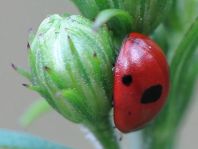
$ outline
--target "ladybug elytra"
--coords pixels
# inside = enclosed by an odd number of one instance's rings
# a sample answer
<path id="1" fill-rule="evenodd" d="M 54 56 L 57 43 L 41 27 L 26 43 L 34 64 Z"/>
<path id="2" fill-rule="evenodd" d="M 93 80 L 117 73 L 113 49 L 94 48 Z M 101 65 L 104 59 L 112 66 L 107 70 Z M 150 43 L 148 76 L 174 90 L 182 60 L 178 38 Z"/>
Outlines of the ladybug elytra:
<path id="1" fill-rule="evenodd" d="M 131 33 L 124 41 L 115 65 L 114 74 L 114 122 L 116 127 L 121 131 L 125 133 L 136 130 L 141 128 L 153 119 L 159 112 L 162 108 L 165 103 L 168 94 L 169 86 L 169 73 L 168 64 L 166 58 L 161 49 L 155 42 L 148 37 L 139 33 Z"/>

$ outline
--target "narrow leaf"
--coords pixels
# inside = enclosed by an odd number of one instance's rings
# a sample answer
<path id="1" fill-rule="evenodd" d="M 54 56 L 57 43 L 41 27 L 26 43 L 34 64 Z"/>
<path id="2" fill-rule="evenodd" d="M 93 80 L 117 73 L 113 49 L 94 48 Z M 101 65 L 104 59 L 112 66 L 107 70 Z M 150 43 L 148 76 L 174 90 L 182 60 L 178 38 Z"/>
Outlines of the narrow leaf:
<path id="1" fill-rule="evenodd" d="M 198 44 L 198 19 L 196 19 L 183 38 L 180 44 L 176 50 L 172 58 L 170 63 L 171 75 L 171 88 L 168 100 L 168 102 L 161 113 L 159 115 L 153 122 L 152 124 L 144 129 L 144 141 L 148 149 L 159 148 L 159 146 L 163 146 L 165 148 L 170 148 L 170 146 L 174 140 L 175 135 L 180 125 L 179 125 L 184 116 L 189 104 L 192 100 L 192 94 L 196 81 L 198 77 L 198 68 L 197 53 L 196 55 Z"/>
<path id="2" fill-rule="evenodd" d="M 31 124 L 36 120 L 42 116 L 43 115 L 51 111 L 52 109 L 52 107 L 48 104 L 46 100 L 42 99 L 43 100 L 39 100 L 32 104 L 28 109 L 22 116 L 20 120 L 20 124 L 25 127 L 29 126 Z"/>
<path id="3" fill-rule="evenodd" d="M 181 42 L 179 46 L 175 52 L 173 58 L 171 62 L 171 79 L 173 92 L 177 89 L 182 81 L 181 79 L 184 74 L 185 76 L 185 73 L 182 73 L 186 71 L 186 69 L 185 64 L 189 61 L 193 54 L 195 54 L 196 50 L 196 48 L 198 45 L 198 17 L 190 28 Z"/>
<path id="4" fill-rule="evenodd" d="M 133 20 L 129 13 L 126 11 L 119 9 L 107 9 L 102 11 L 101 11 L 96 18 L 95 23 L 94 21 L 93 28 L 94 30 L 98 30 L 99 27 L 100 29 L 100 27 L 111 19 L 115 17 L 122 19 L 126 20 L 125 21 L 124 24 L 125 24 L 127 28 L 132 26 L 132 20 Z"/>

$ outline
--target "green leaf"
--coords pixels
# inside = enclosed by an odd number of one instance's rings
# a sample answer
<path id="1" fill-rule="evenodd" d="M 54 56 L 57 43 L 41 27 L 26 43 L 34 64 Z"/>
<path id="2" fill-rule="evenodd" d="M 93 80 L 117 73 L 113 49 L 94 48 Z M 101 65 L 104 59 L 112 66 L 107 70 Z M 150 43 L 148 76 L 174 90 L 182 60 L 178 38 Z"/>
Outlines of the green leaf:
<path id="1" fill-rule="evenodd" d="M 177 92 L 180 90 L 181 93 L 180 94 L 176 94 L 178 95 L 178 99 L 181 101 L 179 105 L 177 107 L 178 111 L 180 111 L 180 115 L 177 117 L 176 121 L 176 125 L 178 125 L 181 121 L 183 116 L 187 110 L 192 100 L 192 97 L 195 85 L 197 81 L 198 77 L 198 68 L 197 53 L 187 64 L 186 62 L 186 66 L 189 67 L 185 73 L 186 73 L 182 78 L 182 82 Z"/>
<path id="2" fill-rule="evenodd" d="M 198 46 L 198 18 L 197 18 L 184 37 L 179 46 L 175 52 L 171 62 L 171 74 L 172 90 L 176 90 L 179 86 L 182 81 L 182 78 L 185 74 L 186 68 L 185 65 L 190 59 L 196 51 L 196 47 Z"/>
<path id="3" fill-rule="evenodd" d="M 63 145 L 54 143 L 49 141 L 47 141 L 41 138 L 37 137 L 24 133 L 20 133 L 12 131 L 5 129 L 0 129 L 0 148 L 15 149 L 72 149 Z"/>
<path id="4" fill-rule="evenodd" d="M 198 76 L 198 62 L 197 58 L 198 36 L 198 19 L 196 19 L 183 38 L 177 49 L 174 51 L 174 55 L 171 60 L 170 64 L 171 76 L 171 88 L 168 100 L 168 102 L 161 113 L 159 115 L 153 122 L 153 123 L 144 130 L 144 141 L 147 145 L 146 149 L 157 149 L 163 147 L 162 149 L 173 148 L 174 144 L 174 138 L 176 138 L 176 133 L 180 125 L 179 125 L 184 116 L 189 104 L 192 100 L 191 96 Z"/>
<path id="5" fill-rule="evenodd" d="M 123 24 L 127 26 L 126 27 L 130 29 L 131 28 L 133 19 L 132 18 L 128 12 L 120 9 L 108 9 L 101 11 L 96 18 L 95 22 L 94 23 L 93 28 L 96 30 L 111 19 L 115 17 L 116 18 L 120 19 L 124 19 L 124 20 Z"/>
<path id="6" fill-rule="evenodd" d="M 79 9 L 81 12 L 85 17 L 93 19 L 98 12 L 99 10 L 97 4 L 95 0 L 71 0 Z"/>
<path id="7" fill-rule="evenodd" d="M 48 104 L 46 100 L 42 99 L 40 100 L 39 100 L 32 104 L 28 109 L 22 116 L 20 120 L 20 124 L 24 127 L 26 127 L 33 123 L 36 120 L 42 116 L 42 115 L 47 113 L 51 111 L 52 109 L 52 107 Z"/>

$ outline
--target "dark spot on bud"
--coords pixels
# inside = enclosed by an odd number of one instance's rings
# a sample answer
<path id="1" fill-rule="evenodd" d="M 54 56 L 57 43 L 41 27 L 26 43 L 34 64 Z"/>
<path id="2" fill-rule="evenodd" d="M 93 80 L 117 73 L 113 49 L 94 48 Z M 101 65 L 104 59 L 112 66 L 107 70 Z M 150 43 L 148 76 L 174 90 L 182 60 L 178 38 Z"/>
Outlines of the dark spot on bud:
<path id="1" fill-rule="evenodd" d="M 145 90 L 142 96 L 141 101 L 142 104 L 147 104 L 152 103 L 160 99 L 162 93 L 162 89 L 163 89 L 161 85 L 159 84 L 152 86 Z"/>
<path id="2" fill-rule="evenodd" d="M 93 54 L 93 57 L 97 57 L 97 53 L 95 51 Z"/>
<path id="3" fill-rule="evenodd" d="M 29 85 L 27 84 L 21 84 L 25 87 L 29 87 Z"/>
<path id="4" fill-rule="evenodd" d="M 50 69 L 48 66 L 44 66 L 44 70 L 47 71 L 51 70 Z"/>
<path id="5" fill-rule="evenodd" d="M 68 40 L 71 40 L 71 38 L 68 34 L 67 36 Z"/>
<path id="6" fill-rule="evenodd" d="M 133 79 L 131 75 L 125 75 L 122 77 L 122 81 L 124 85 L 129 86 L 133 81 Z"/>
<path id="7" fill-rule="evenodd" d="M 31 26 L 28 30 L 28 33 L 33 32 L 33 28 Z"/>
<path id="8" fill-rule="evenodd" d="M 28 41 L 27 46 L 27 48 L 30 49 L 30 45 Z"/>
<path id="9" fill-rule="evenodd" d="M 17 68 L 12 62 L 11 67 L 15 70 L 17 70 Z"/>
<path id="10" fill-rule="evenodd" d="M 43 33 L 39 33 L 38 35 L 39 37 L 43 36 Z"/>

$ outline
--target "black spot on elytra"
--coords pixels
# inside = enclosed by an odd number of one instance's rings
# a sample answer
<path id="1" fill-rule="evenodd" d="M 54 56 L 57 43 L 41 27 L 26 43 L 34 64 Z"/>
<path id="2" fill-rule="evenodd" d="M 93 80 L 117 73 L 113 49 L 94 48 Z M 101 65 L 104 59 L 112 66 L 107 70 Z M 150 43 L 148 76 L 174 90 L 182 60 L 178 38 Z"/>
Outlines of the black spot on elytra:
<path id="1" fill-rule="evenodd" d="M 122 81 L 124 85 L 128 86 L 132 83 L 133 79 L 131 75 L 125 75 L 122 77 Z"/>
<path id="2" fill-rule="evenodd" d="M 147 104 L 152 103 L 160 99 L 162 93 L 162 89 L 163 89 L 161 85 L 159 84 L 152 86 L 145 90 L 142 96 L 141 101 L 142 104 Z"/>

